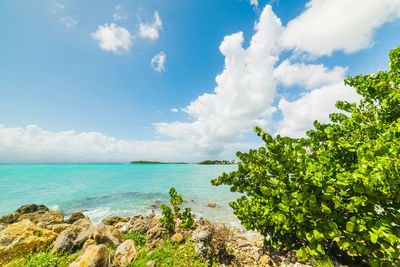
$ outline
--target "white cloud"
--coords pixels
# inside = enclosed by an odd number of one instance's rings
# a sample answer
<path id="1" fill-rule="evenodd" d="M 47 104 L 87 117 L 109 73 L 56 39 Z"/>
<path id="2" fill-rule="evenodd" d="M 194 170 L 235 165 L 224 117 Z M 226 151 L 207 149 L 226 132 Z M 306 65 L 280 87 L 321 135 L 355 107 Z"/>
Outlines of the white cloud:
<path id="1" fill-rule="evenodd" d="M 372 38 L 375 30 L 381 26 L 386 22 L 391 20 L 396 17 L 400 17 L 400 1 L 395 0 L 312 0 L 306 4 L 306 10 L 296 18 L 289 22 L 282 36 L 282 41 L 283 45 L 289 48 L 293 48 L 298 52 L 304 51 L 316 56 L 325 55 L 329 55 L 336 50 L 342 50 L 347 53 L 351 53 L 368 47 L 373 44 Z"/>
<path id="2" fill-rule="evenodd" d="M 160 52 L 152 58 L 151 63 L 152 68 L 156 71 L 160 73 L 163 71 L 165 71 L 166 55 L 164 52 Z"/>
<path id="3" fill-rule="evenodd" d="M 252 5 L 256 7 L 258 7 L 259 3 L 258 4 L 258 0 L 250 0 L 250 5 Z"/>
<path id="4" fill-rule="evenodd" d="M 126 20 L 128 17 L 128 13 L 123 9 L 121 5 L 116 5 L 115 8 L 115 12 L 113 13 L 113 17 L 115 21 L 122 20 Z"/>
<path id="5" fill-rule="evenodd" d="M 139 29 L 139 33 L 142 38 L 148 38 L 152 40 L 157 40 L 159 37 L 159 32 L 162 28 L 162 22 L 157 11 L 155 11 L 154 14 L 154 18 L 153 22 L 149 24 L 141 23 L 140 22 Z"/>
<path id="6" fill-rule="evenodd" d="M 35 125 L 30 125 L 25 128 L 8 128 L 0 124 L 0 162 L 6 163 L 9 162 L 127 162 L 133 160 L 146 160 L 179 161 L 192 162 L 205 159 L 207 155 L 203 154 L 195 149 L 191 143 L 182 141 L 146 141 L 120 140 L 113 137 L 110 137 L 98 132 L 86 132 L 78 133 L 74 131 L 70 131 L 52 132 L 44 130 Z M 239 150 L 245 151 L 256 144 L 236 144 L 234 143 L 227 146 L 220 156 L 221 159 L 235 159 L 234 153 Z"/>
<path id="7" fill-rule="evenodd" d="M 64 10 L 65 8 L 65 6 L 57 2 L 55 2 L 54 5 L 53 12 L 56 13 L 60 10 Z"/>
<path id="8" fill-rule="evenodd" d="M 77 20 L 73 19 L 72 17 L 66 16 L 61 18 L 60 19 L 60 20 L 65 26 L 69 28 L 69 27 L 73 27 L 74 26 L 78 23 Z"/>
<path id="9" fill-rule="evenodd" d="M 113 23 L 109 24 L 111 25 L 106 24 L 103 26 L 99 25 L 98 30 L 91 34 L 92 38 L 99 41 L 100 48 L 107 51 L 111 51 L 117 55 L 123 51 L 129 51 L 132 44 L 132 37 L 129 31 L 122 27 L 117 26 Z"/>
<path id="10" fill-rule="evenodd" d="M 343 82 L 337 84 L 325 86 L 314 90 L 305 94 L 296 101 L 290 102 L 282 98 L 279 103 L 279 108 L 282 112 L 284 119 L 279 124 L 279 128 L 278 133 L 285 136 L 296 137 L 305 137 L 306 131 L 313 128 L 313 122 L 316 120 L 323 123 L 329 122 L 329 114 L 338 111 L 335 106 L 335 103 L 339 100 L 345 100 L 349 102 L 355 102 L 360 100 L 360 96 L 355 92 L 354 88 L 345 86 Z"/>
<path id="11" fill-rule="evenodd" d="M 179 110 L 175 108 L 171 108 L 170 111 L 175 113 L 179 111 Z"/>
<path id="12" fill-rule="evenodd" d="M 223 72 L 216 77 L 217 86 L 212 94 L 207 93 L 200 96 L 183 110 L 195 119 L 192 123 L 177 122 L 171 123 L 159 123 L 155 124 L 157 132 L 174 138 L 187 140 L 195 144 L 203 151 L 215 153 L 224 149 L 225 144 L 233 142 L 245 132 L 250 130 L 255 125 L 265 125 L 268 117 L 274 110 L 271 106 L 276 91 L 275 80 L 272 73 L 280 51 L 278 42 L 282 29 L 281 22 L 272 11 L 268 4 L 264 9 L 258 22 L 255 26 L 256 32 L 252 38 L 248 48 L 243 47 L 244 38 L 242 32 L 226 36 L 220 46 L 220 51 L 225 57 L 225 66 Z"/>
<path id="13" fill-rule="evenodd" d="M 336 83 L 342 81 L 344 79 L 347 68 L 336 66 L 331 70 L 322 64 L 315 65 L 313 64 L 307 64 L 301 63 L 291 64 L 289 60 L 285 60 L 275 69 L 274 74 L 275 78 L 276 78 L 286 86 L 300 85 L 305 87 L 309 89 L 315 88 L 319 86 Z"/>

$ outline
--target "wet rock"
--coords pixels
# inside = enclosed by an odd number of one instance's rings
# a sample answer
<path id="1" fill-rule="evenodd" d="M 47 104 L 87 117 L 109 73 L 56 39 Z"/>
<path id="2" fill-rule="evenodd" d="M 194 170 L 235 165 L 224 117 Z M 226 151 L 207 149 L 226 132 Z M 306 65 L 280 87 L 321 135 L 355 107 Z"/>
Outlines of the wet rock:
<path id="1" fill-rule="evenodd" d="M 203 242 L 207 243 L 210 242 L 211 238 L 211 232 L 209 228 L 210 227 L 202 226 L 200 227 L 199 227 L 193 232 L 192 236 L 192 240 L 196 242 Z"/>
<path id="2" fill-rule="evenodd" d="M 210 203 L 206 206 L 213 208 L 214 208 L 218 205 L 215 203 Z"/>
<path id="3" fill-rule="evenodd" d="M 118 247 L 115 252 L 113 263 L 113 266 L 124 266 L 131 262 L 137 257 L 137 253 L 134 241 L 132 240 L 127 240 L 118 246 Z"/>
<path id="4" fill-rule="evenodd" d="M 73 242 L 75 238 L 76 237 L 74 232 L 67 230 L 65 230 L 59 235 L 55 242 L 53 247 L 51 251 L 51 254 L 54 254 L 58 252 L 68 251 L 72 249 L 73 245 Z"/>
<path id="5" fill-rule="evenodd" d="M 181 243 L 183 240 L 183 235 L 180 233 L 176 233 L 172 236 L 171 241 L 174 243 Z"/>
<path id="6" fill-rule="evenodd" d="M 87 248 L 85 252 L 80 256 L 79 256 L 77 260 L 76 260 L 68 266 L 70 267 L 106 267 L 108 264 L 108 257 L 109 255 L 108 250 L 105 245 L 101 244 L 102 245 L 97 245 Z"/>
<path id="7" fill-rule="evenodd" d="M 103 223 L 107 225 L 115 226 L 118 223 L 123 222 L 127 222 L 131 219 L 128 217 L 122 217 L 114 216 L 112 217 L 106 218 L 102 220 L 102 224 Z"/>
<path id="8" fill-rule="evenodd" d="M 8 226 L 0 232 L 0 264 L 12 259 L 30 254 L 32 252 L 46 247 L 57 238 L 57 234 L 55 232 L 37 227 L 36 225 L 29 221 L 21 221 Z"/>
<path id="9" fill-rule="evenodd" d="M 49 211 L 49 209 L 44 205 L 28 204 L 30 205 L 26 205 L 22 206 L 15 211 L 22 214 L 37 212 L 40 211 L 44 212 L 45 211 Z"/>
<path id="10" fill-rule="evenodd" d="M 150 206 L 152 209 L 157 209 L 158 207 L 158 205 L 156 204 L 154 204 Z"/>
<path id="11" fill-rule="evenodd" d="M 85 216 L 82 212 L 74 212 L 65 222 L 65 223 L 72 224 L 77 221 L 86 217 Z"/>
<path id="12" fill-rule="evenodd" d="M 96 226 L 94 230 L 93 235 L 94 241 L 95 239 L 98 244 L 104 244 L 110 242 L 112 242 L 115 246 L 119 246 L 121 243 L 125 241 L 125 239 L 123 235 L 119 230 L 114 227 L 109 225 L 105 225 L 104 223 L 100 223 L 100 224 Z"/>
<path id="13" fill-rule="evenodd" d="M 95 227 L 93 226 L 86 230 L 81 232 L 74 241 L 73 247 L 76 249 L 80 249 L 85 242 L 93 236 L 94 231 Z"/>

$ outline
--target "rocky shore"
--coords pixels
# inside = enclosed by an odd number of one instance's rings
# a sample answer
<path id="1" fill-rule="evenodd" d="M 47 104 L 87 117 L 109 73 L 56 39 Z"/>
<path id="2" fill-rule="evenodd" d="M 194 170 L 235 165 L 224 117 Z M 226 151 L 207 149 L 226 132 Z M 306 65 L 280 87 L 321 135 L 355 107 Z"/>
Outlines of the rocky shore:
<path id="1" fill-rule="evenodd" d="M 66 266 L 143 266 L 137 263 L 145 252 L 149 255 L 166 244 L 171 244 L 179 250 L 193 247 L 193 257 L 206 266 L 310 266 L 310 264 L 298 262 L 294 252 L 278 251 L 264 247 L 262 238 L 254 238 L 249 240 L 242 236 L 235 229 L 231 229 L 224 225 L 214 224 L 202 218 L 195 218 L 195 225 L 190 229 L 180 229 L 177 225 L 173 231 L 166 229 L 159 222 L 161 215 L 153 211 L 149 213 L 136 215 L 130 218 L 108 217 L 96 226 L 82 212 L 76 212 L 66 219 L 62 211 L 51 211 L 43 205 L 32 204 L 21 207 L 14 212 L 0 217 L 0 265 L 9 266 L 25 266 L 22 264 L 28 256 L 38 251 L 47 250 L 50 255 L 60 255 L 68 253 L 76 254 Z M 161 259 L 146 262 L 144 266 L 165 266 Z M 143 243 L 137 240 L 128 238 L 132 233 L 142 237 Z M 175 264 L 182 267 L 182 263 Z"/>

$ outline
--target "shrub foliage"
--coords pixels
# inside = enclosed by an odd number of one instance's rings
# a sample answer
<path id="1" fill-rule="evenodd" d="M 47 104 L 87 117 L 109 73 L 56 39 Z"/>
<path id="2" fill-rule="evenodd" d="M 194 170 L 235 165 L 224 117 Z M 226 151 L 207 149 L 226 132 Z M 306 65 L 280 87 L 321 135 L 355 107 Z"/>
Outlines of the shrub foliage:
<path id="1" fill-rule="evenodd" d="M 183 201 L 182 195 L 177 193 L 174 187 L 171 187 L 169 191 L 170 198 L 170 202 L 172 206 L 172 208 L 164 204 L 161 205 L 162 213 L 163 217 L 158 220 L 167 228 L 171 231 L 174 231 L 175 227 L 175 219 L 179 219 L 180 221 L 179 227 L 183 229 L 187 229 L 192 227 L 194 223 L 190 208 L 185 208 L 185 211 L 183 213 L 179 213 L 181 209 L 181 205 Z"/>
<path id="2" fill-rule="evenodd" d="M 399 253 L 400 239 L 400 56 L 400 46 L 390 52 L 390 70 L 379 72 L 373 75 L 362 75 L 346 78 L 345 84 L 355 88 L 361 99 L 359 103 L 337 102 L 336 107 L 344 113 L 330 114 L 331 123 L 325 124 L 314 121 L 314 129 L 307 132 L 307 138 L 298 139 L 279 136 L 273 137 L 258 127 L 254 128 L 256 132 L 264 141 L 266 146 L 246 153 L 237 152 L 241 162 L 237 170 L 228 174 L 224 173 L 212 181 L 213 185 L 231 185 L 231 191 L 245 193 L 244 196 L 230 203 L 236 215 L 247 229 L 257 230 L 266 237 L 266 243 L 278 248 L 296 249 L 298 258 L 305 260 L 310 256 L 319 257 L 326 254 L 331 254 L 374 266 L 385 265 L 400 265 Z"/>

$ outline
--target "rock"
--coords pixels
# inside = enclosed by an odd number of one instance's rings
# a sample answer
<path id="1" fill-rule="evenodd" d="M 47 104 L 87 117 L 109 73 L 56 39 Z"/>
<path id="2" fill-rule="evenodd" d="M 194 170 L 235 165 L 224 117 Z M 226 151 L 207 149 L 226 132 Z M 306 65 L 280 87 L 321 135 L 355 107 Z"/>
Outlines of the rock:
<path id="1" fill-rule="evenodd" d="M 93 239 L 89 239 L 83 244 L 82 249 L 83 253 L 88 247 L 92 246 L 97 245 L 96 241 Z"/>
<path id="2" fill-rule="evenodd" d="M 102 220 L 102 224 L 103 223 L 107 225 L 115 226 L 117 223 L 122 222 L 127 222 L 131 219 L 128 217 L 122 217 L 114 216 L 112 217 L 106 218 Z"/>
<path id="3" fill-rule="evenodd" d="M 51 254 L 54 254 L 58 252 L 67 251 L 71 250 L 73 246 L 73 242 L 76 236 L 75 233 L 69 230 L 65 230 L 59 235 L 55 242 L 53 247 L 51 251 Z"/>
<path id="4" fill-rule="evenodd" d="M 84 218 L 78 220 L 72 223 L 72 225 L 78 226 L 85 230 L 87 230 L 94 226 L 88 217 L 84 217 Z"/>
<path id="5" fill-rule="evenodd" d="M 22 214 L 37 212 L 40 211 L 49 211 L 49 209 L 44 205 L 28 204 L 30 205 L 26 205 L 22 206 L 15 211 Z"/>
<path id="6" fill-rule="evenodd" d="M 137 253 L 134 241 L 132 240 L 127 240 L 118 246 L 118 247 L 115 252 L 113 263 L 113 266 L 124 266 L 131 262 L 137 257 Z"/>
<path id="7" fill-rule="evenodd" d="M 139 232 L 142 234 L 146 234 L 146 233 L 151 227 L 152 221 L 155 216 L 155 214 L 153 211 L 152 213 L 144 214 L 137 215 L 132 217 L 129 222 L 129 230 L 134 230 Z"/>
<path id="8" fill-rule="evenodd" d="M 47 224 L 46 229 L 51 230 L 59 234 L 64 231 L 67 230 L 72 231 L 76 236 L 80 234 L 80 233 L 85 230 L 82 227 L 65 223 L 61 223 L 63 224 L 58 224 L 48 225 Z"/>
<path id="9" fill-rule="evenodd" d="M 7 214 L 0 217 L 0 223 L 3 224 L 7 225 L 16 222 L 21 214 L 16 212 L 17 213 Z"/>
<path id="10" fill-rule="evenodd" d="M 86 230 L 81 232 L 74 241 L 73 247 L 76 249 L 80 249 L 85 242 L 93 236 L 93 234 L 95 227 L 93 226 Z"/>
<path id="11" fill-rule="evenodd" d="M 214 208 L 218 205 L 215 203 L 210 203 L 206 206 L 213 208 Z"/>
<path id="12" fill-rule="evenodd" d="M 180 233 L 176 233 L 172 236 L 171 241 L 174 243 L 181 243 L 183 240 L 183 235 Z"/>
<path id="13" fill-rule="evenodd" d="M 57 234 L 55 232 L 37 227 L 32 222 L 28 221 L 22 221 L 7 226 L 7 227 L 0 232 L 0 264 L 12 259 L 22 256 L 30 254 L 32 252 L 46 247 L 57 238 Z"/>
<path id="14" fill-rule="evenodd" d="M 119 230 L 124 234 L 126 234 L 129 230 L 129 222 L 120 222 L 116 224 L 115 227 Z"/>
<path id="15" fill-rule="evenodd" d="M 155 261 L 150 261 L 145 264 L 150 267 L 155 267 L 157 262 Z"/>
<path id="16" fill-rule="evenodd" d="M 85 252 L 80 256 L 74 262 L 69 265 L 69 267 L 106 267 L 108 264 L 108 250 L 106 246 L 102 244 L 101 245 L 97 245 L 87 248 Z"/>
<path id="17" fill-rule="evenodd" d="M 97 244 L 104 244 L 110 242 L 112 242 L 115 246 L 119 246 L 121 243 L 125 241 L 125 239 L 123 235 L 119 230 L 114 227 L 109 225 L 105 225 L 104 223 L 100 223 L 100 224 L 96 226 L 94 230 L 93 235 L 94 240 L 96 240 Z"/>
<path id="18" fill-rule="evenodd" d="M 149 246 L 150 248 L 154 248 L 163 238 L 163 236 L 169 234 L 169 231 L 165 228 L 159 225 L 150 229 L 147 233 L 146 238 L 146 242 Z"/>
<path id="19" fill-rule="evenodd" d="M 65 222 L 69 224 L 71 224 L 81 219 L 85 218 L 85 215 L 81 212 L 74 212 Z"/>
<path id="20" fill-rule="evenodd" d="M 199 227 L 193 232 L 192 236 L 192 240 L 196 242 L 202 242 L 209 243 L 211 239 L 211 232 L 209 228 L 210 227 L 202 226 L 200 227 Z"/>
<path id="21" fill-rule="evenodd" d="M 158 205 L 156 204 L 154 204 L 150 206 L 152 209 L 157 209 L 158 207 Z"/>
<path id="22" fill-rule="evenodd" d="M 54 210 L 56 211 L 38 211 L 30 213 L 25 213 L 19 216 L 18 221 L 26 220 L 27 219 L 31 221 L 35 224 L 43 223 L 41 225 L 43 226 L 46 225 L 63 223 L 64 221 L 64 215 L 62 211 Z"/>

